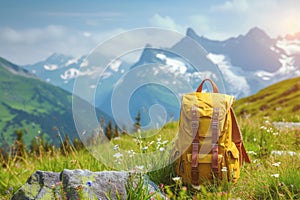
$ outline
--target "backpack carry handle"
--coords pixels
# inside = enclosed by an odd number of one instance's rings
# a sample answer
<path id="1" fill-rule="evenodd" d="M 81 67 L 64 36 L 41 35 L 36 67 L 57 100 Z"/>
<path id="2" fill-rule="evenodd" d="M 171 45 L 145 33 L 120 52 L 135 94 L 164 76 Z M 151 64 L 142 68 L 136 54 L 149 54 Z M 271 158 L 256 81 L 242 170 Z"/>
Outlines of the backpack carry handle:
<path id="1" fill-rule="evenodd" d="M 196 92 L 202 92 L 202 89 L 205 82 L 208 81 L 211 83 L 213 90 L 214 93 L 218 93 L 218 89 L 216 85 L 211 79 L 207 78 L 208 79 L 204 79 L 198 88 Z"/>

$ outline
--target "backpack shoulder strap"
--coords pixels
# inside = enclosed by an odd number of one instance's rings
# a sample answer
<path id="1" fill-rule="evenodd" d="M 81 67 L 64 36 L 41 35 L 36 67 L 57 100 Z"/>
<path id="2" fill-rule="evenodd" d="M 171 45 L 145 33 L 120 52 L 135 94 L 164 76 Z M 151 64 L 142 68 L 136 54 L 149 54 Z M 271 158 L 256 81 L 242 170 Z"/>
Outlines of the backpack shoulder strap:
<path id="1" fill-rule="evenodd" d="M 243 160 L 244 161 L 248 163 L 250 163 L 250 160 L 243 143 L 242 139 L 242 135 L 240 129 L 238 125 L 237 120 L 232 107 L 231 106 L 230 110 L 232 121 L 232 139 L 233 141 L 236 145 L 240 153 L 240 159 L 241 163 L 240 163 L 241 165 Z"/>

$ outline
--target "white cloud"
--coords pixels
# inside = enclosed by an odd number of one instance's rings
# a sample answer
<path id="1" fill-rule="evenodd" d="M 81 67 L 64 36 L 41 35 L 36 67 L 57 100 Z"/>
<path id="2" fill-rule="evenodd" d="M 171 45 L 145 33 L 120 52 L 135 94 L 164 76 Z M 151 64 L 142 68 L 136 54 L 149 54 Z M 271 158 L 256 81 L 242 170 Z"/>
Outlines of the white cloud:
<path id="1" fill-rule="evenodd" d="M 0 31 L 0 35 L 1 39 L 5 40 L 8 42 L 15 43 L 34 44 L 39 42 L 43 42 L 44 40 L 55 39 L 56 39 L 63 36 L 64 35 L 66 31 L 64 27 L 60 26 L 57 26 L 51 25 L 44 28 L 38 29 L 40 28 L 34 28 L 22 30 L 16 30 L 8 27 L 1 30 Z"/>
<path id="2" fill-rule="evenodd" d="M 93 34 L 88 31 L 79 31 L 67 28 L 63 26 L 50 25 L 45 27 L 39 28 L 15 29 L 8 27 L 0 29 L 0 55 L 5 58 L 17 64 L 23 65 L 26 64 L 31 64 L 43 60 L 54 53 L 62 53 L 67 55 L 71 55 L 75 57 L 80 57 L 87 54 L 97 46 L 101 42 L 123 31 L 118 29 L 100 32 L 93 32 Z"/>
<path id="3" fill-rule="evenodd" d="M 226 0 L 228 1 L 211 6 L 209 10 L 212 17 L 211 18 L 215 22 L 210 24 L 212 28 L 213 24 L 216 27 L 218 34 L 226 32 L 231 36 L 235 36 L 238 34 L 244 34 L 251 28 L 255 27 L 259 27 L 266 31 L 271 37 L 275 38 L 280 35 L 286 35 L 284 34 L 299 32 L 300 30 L 300 24 L 299 20 L 300 16 L 299 11 L 300 1 L 290 1 L 268 0 L 260 1 L 262 0 L 252 0 L 251 2 L 246 0 Z"/>
<path id="4" fill-rule="evenodd" d="M 83 36 L 88 37 L 92 36 L 91 35 L 91 33 L 89 32 L 83 32 Z"/>
<path id="5" fill-rule="evenodd" d="M 223 12 L 242 12 L 246 11 L 249 7 L 247 0 L 230 0 L 228 1 L 227 1 L 222 4 L 216 5 L 211 8 L 212 11 Z"/>
<path id="6" fill-rule="evenodd" d="M 38 14 L 45 15 L 46 15 L 58 17 L 85 17 L 99 17 L 103 18 L 108 17 L 117 17 L 121 15 L 121 13 L 119 12 L 107 12 L 103 11 L 99 12 L 67 12 L 65 11 L 61 12 L 58 11 L 54 12 L 41 12 Z"/>
<path id="7" fill-rule="evenodd" d="M 155 14 L 149 19 L 150 25 L 155 26 L 166 28 L 172 29 L 182 33 L 183 32 L 185 31 L 186 27 L 184 27 L 176 23 L 171 17 L 167 16 L 164 17 L 158 14 Z"/>

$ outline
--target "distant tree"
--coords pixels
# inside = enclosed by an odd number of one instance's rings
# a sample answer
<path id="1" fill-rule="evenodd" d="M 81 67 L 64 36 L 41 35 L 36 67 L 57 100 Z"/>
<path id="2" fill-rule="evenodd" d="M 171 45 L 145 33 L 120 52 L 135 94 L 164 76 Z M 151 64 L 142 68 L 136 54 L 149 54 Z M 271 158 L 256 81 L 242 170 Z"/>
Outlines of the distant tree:
<path id="1" fill-rule="evenodd" d="M 34 155 L 38 154 L 38 140 L 37 142 L 38 138 L 34 137 L 31 141 L 31 143 L 29 147 L 31 155 L 32 154 L 36 154 Z"/>
<path id="2" fill-rule="evenodd" d="M 122 132 L 121 133 L 122 135 L 126 135 L 127 133 L 126 126 L 124 124 L 122 127 Z"/>
<path id="3" fill-rule="evenodd" d="M 113 136 L 112 127 L 112 123 L 110 120 L 106 128 L 105 129 L 105 134 L 108 139 L 111 140 Z"/>
<path id="4" fill-rule="evenodd" d="M 43 144 L 43 148 L 45 152 L 50 152 L 52 148 L 51 149 L 52 146 L 48 140 Z"/>
<path id="5" fill-rule="evenodd" d="M 66 156 L 68 155 L 68 151 L 69 153 L 71 149 L 72 150 L 71 148 L 69 136 L 67 134 L 63 142 L 60 146 L 61 153 Z"/>
<path id="6" fill-rule="evenodd" d="M 26 146 L 23 139 L 23 130 L 16 130 L 15 133 L 16 137 L 15 144 L 14 148 L 15 147 L 14 151 L 16 156 L 24 158 L 27 154 L 26 150 Z"/>
<path id="7" fill-rule="evenodd" d="M 83 142 L 76 137 L 75 139 L 74 137 L 73 144 L 76 150 L 80 150 L 84 148 L 84 146 Z"/>
<path id="8" fill-rule="evenodd" d="M 140 111 L 139 111 L 136 118 L 135 119 L 136 121 L 134 125 L 134 132 L 140 132 L 141 130 L 141 115 Z"/>
<path id="9" fill-rule="evenodd" d="M 100 125 L 103 127 L 105 127 L 105 120 L 103 116 L 101 114 L 100 121 Z"/>
<path id="10" fill-rule="evenodd" d="M 119 137 L 119 132 L 117 124 L 115 124 L 114 131 L 114 137 Z"/>
<path id="11" fill-rule="evenodd" d="M 6 151 L 5 151 L 3 147 L 1 147 L 0 150 L 0 164 L 2 164 L 2 167 L 6 167 L 7 163 L 6 165 L 8 159 L 8 155 Z"/>

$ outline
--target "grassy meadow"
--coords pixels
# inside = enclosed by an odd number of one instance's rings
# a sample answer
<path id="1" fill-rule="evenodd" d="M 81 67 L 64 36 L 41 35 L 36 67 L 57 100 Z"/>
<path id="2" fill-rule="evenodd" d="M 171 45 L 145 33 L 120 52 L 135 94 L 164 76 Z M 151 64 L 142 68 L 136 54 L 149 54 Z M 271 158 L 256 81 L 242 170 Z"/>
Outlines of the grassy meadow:
<path id="1" fill-rule="evenodd" d="M 173 165 L 168 165 L 160 169 L 150 172 L 145 172 L 160 188 L 170 199 L 300 199 L 300 130 L 290 129 L 277 130 L 273 125 L 269 118 L 261 118 L 239 118 L 239 122 L 243 135 L 245 145 L 251 159 L 251 164 L 244 164 L 241 173 L 241 177 L 236 184 L 227 183 L 203 185 L 199 191 L 192 191 L 187 187 L 182 185 L 177 179 L 173 169 Z M 37 170 L 61 172 L 64 169 L 87 169 L 92 171 L 113 170 L 111 167 L 108 167 L 95 158 L 84 148 L 78 144 L 62 143 L 61 148 L 47 147 L 47 150 L 40 142 L 34 152 L 25 151 L 6 158 L 2 156 L 0 159 L 1 168 L 0 173 L 0 199 L 10 199 L 13 193 L 26 182 L 29 176 Z M 141 138 L 135 139 L 127 135 L 120 136 L 111 140 L 112 146 L 117 148 L 113 151 L 119 155 L 118 149 L 122 149 L 134 156 L 139 153 L 159 150 L 168 153 L 165 147 L 173 140 L 177 133 L 178 127 L 177 121 L 167 125 L 157 134 L 145 139 Z M 128 187 L 129 199 L 160 199 L 154 194 L 149 194 L 141 187 L 132 188 Z M 121 165 L 128 161 L 122 160 L 122 156 L 116 156 L 116 165 Z M 279 155 L 275 151 L 280 151 L 289 152 L 296 155 L 285 154 Z M 17 141 L 14 145 L 18 145 L 21 141 Z M 143 168 L 139 166 L 141 173 Z"/>

